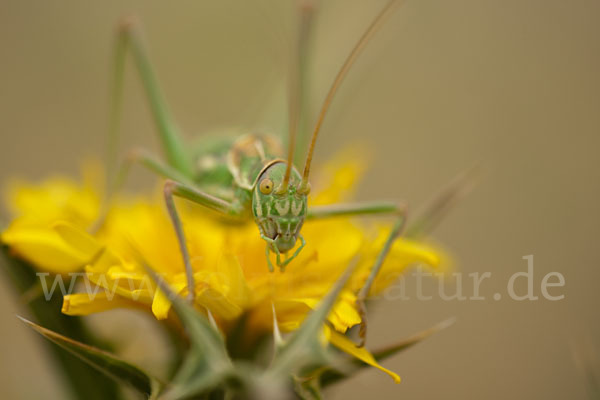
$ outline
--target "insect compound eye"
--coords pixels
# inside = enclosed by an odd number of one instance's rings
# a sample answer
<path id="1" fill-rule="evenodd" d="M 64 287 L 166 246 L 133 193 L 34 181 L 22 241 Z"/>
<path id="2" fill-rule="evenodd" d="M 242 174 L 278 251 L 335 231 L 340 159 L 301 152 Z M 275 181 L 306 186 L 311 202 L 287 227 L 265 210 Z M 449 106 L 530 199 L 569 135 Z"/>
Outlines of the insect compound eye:
<path id="1" fill-rule="evenodd" d="M 274 185 L 272 180 L 268 178 L 265 178 L 260 182 L 259 187 L 261 193 L 266 194 L 270 194 L 273 190 Z"/>

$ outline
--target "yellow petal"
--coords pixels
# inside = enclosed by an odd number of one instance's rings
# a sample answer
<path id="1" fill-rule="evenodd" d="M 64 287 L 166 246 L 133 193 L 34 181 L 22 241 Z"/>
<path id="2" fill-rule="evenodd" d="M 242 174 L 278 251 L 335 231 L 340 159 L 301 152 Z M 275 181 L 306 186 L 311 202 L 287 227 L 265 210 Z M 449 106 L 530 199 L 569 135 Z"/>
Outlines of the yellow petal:
<path id="1" fill-rule="evenodd" d="M 327 327 L 326 328 L 326 334 L 331 344 L 332 344 L 341 350 L 370 365 L 386 373 L 393 378 L 395 383 L 400 383 L 401 379 L 400 376 L 378 364 L 372 354 L 364 347 L 359 347 L 345 336 Z"/>
<path id="2" fill-rule="evenodd" d="M 98 294 L 92 295 L 86 293 L 65 295 L 63 299 L 62 313 L 73 316 L 82 316 L 118 308 L 137 308 L 139 305 L 129 300 L 116 295 L 109 297 L 106 292 L 98 292 Z"/>
<path id="3" fill-rule="evenodd" d="M 106 273 L 111 280 L 116 280 L 125 279 L 129 280 L 134 281 L 139 284 L 142 280 L 150 278 L 142 273 L 138 271 L 128 271 L 124 270 L 122 266 L 116 266 L 110 267 Z"/>
<path id="4" fill-rule="evenodd" d="M 53 226 L 54 230 L 60 235 L 64 242 L 71 246 L 86 255 L 87 253 L 88 259 L 91 259 L 98 254 L 102 247 L 95 238 L 82 229 L 74 225 L 64 221 L 58 221 Z"/>
<path id="5" fill-rule="evenodd" d="M 303 233 L 307 241 L 307 248 L 302 252 L 306 252 L 305 257 L 313 249 L 317 250 L 318 254 L 318 263 L 313 264 L 317 269 L 319 274 L 323 274 L 323 268 L 331 268 L 334 264 L 339 268 L 339 272 L 343 271 L 349 260 L 357 254 L 363 243 L 364 237 L 360 229 L 355 225 L 344 219 L 333 220 L 311 221 L 303 227 Z M 330 286 L 335 280 L 326 282 Z M 331 277 L 335 276 L 336 272 L 332 271 Z"/>
<path id="6" fill-rule="evenodd" d="M 334 306 L 327 318 L 337 331 L 342 332 L 346 332 L 347 329 L 361 322 L 360 316 L 355 308 L 355 302 L 356 298 L 351 292 L 343 291 L 339 299 Z M 314 310 L 320 302 L 320 299 L 312 298 L 296 298 L 292 299 L 286 299 L 285 302 L 290 303 L 298 303 L 303 304 Z M 288 310 L 285 317 L 294 316 L 294 319 L 285 321 L 288 324 L 294 323 L 298 326 L 306 316 L 308 310 L 303 310 L 301 309 L 293 313 Z"/>
<path id="7" fill-rule="evenodd" d="M 1 241 L 10 246 L 13 251 L 40 269 L 59 274 L 64 273 L 74 272 L 81 269 L 89 260 L 89 253 L 83 251 L 66 243 L 58 233 L 52 229 L 42 228 L 24 228 L 8 229 L 1 234 Z"/>
<path id="8" fill-rule="evenodd" d="M 394 243 L 386 260 L 374 282 L 369 295 L 376 295 L 394 283 L 404 272 L 406 268 L 418 265 L 423 265 L 427 267 L 439 270 L 449 263 L 449 259 L 441 249 L 429 245 L 425 243 L 407 239 L 399 239 Z M 370 268 L 379 250 L 379 239 L 371 250 L 368 259 L 369 264 L 364 266 Z M 366 278 L 366 269 L 361 268 L 363 272 L 363 277 Z"/>
<path id="9" fill-rule="evenodd" d="M 171 301 L 168 298 L 163 291 L 157 288 L 152 303 L 152 311 L 157 320 L 161 320 L 166 319 L 172 305 Z M 170 285 L 172 291 L 179 295 L 186 286 L 186 282 L 181 282 L 176 284 Z"/>
<path id="10" fill-rule="evenodd" d="M 337 203 L 347 201 L 353 194 L 357 182 L 361 177 L 365 169 L 365 164 L 364 148 L 358 151 L 354 150 L 347 150 L 335 156 L 331 161 L 327 163 L 323 169 L 323 173 L 316 179 L 315 190 L 310 202 L 311 204 L 320 205 Z"/>
<path id="11" fill-rule="evenodd" d="M 112 266 L 107 269 L 101 269 L 96 265 L 87 265 L 86 269 L 88 281 L 96 286 L 87 285 L 87 291 L 99 291 L 101 287 L 105 292 L 114 293 L 122 297 L 143 303 L 150 304 L 154 295 L 155 288 L 149 276 L 144 277 L 144 279 L 132 279 L 113 272 L 121 266 Z"/>
<path id="12" fill-rule="evenodd" d="M 221 259 L 217 268 L 217 274 L 219 282 L 223 288 L 222 292 L 233 302 L 243 306 L 247 304 L 249 296 L 249 291 L 244 274 L 237 257 L 231 254 L 225 254 Z"/>
<path id="13" fill-rule="evenodd" d="M 100 196 L 91 186 L 81 185 L 69 179 L 54 177 L 37 184 L 16 181 L 8 185 L 7 196 L 7 201 L 12 211 L 22 223 L 26 223 L 30 226 L 38 226 L 47 225 L 57 220 L 66 220 L 79 226 L 84 227 L 92 223 L 97 216 L 100 202 Z"/>
<path id="14" fill-rule="evenodd" d="M 103 273 L 110 270 L 111 267 L 124 265 L 125 263 L 110 250 L 105 248 L 93 261 L 93 264 L 86 266 L 86 272 L 91 273 Z"/>
<path id="15" fill-rule="evenodd" d="M 241 314 L 243 310 L 241 306 L 232 301 L 220 291 L 210 287 L 205 287 L 198 290 L 197 288 L 196 303 L 208 309 L 213 313 L 215 317 L 220 317 L 226 320 L 232 320 L 236 318 Z"/>
<path id="16" fill-rule="evenodd" d="M 421 242 L 408 239 L 402 239 L 395 242 L 390 252 L 391 256 L 400 259 L 404 259 L 410 262 L 418 262 L 426 264 L 431 267 L 438 267 L 441 261 L 440 250 Z"/>
<path id="17" fill-rule="evenodd" d="M 348 291 L 343 291 L 338 302 L 337 302 L 328 318 L 336 330 L 343 333 L 349 328 L 360 323 L 361 321 L 360 315 L 356 309 L 356 296 L 352 293 Z"/>

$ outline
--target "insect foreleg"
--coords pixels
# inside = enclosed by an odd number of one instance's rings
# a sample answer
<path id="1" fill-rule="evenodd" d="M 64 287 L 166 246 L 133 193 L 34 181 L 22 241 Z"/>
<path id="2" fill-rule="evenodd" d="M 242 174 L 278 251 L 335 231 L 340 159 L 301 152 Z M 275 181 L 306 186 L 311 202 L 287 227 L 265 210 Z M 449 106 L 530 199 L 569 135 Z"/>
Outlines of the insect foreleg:
<path id="1" fill-rule="evenodd" d="M 301 251 L 305 246 L 306 242 L 303 236 L 300 233 L 299 237 L 301 244 L 291 257 L 287 258 L 283 263 L 279 263 L 279 259 L 278 261 L 278 265 L 280 266 L 282 273 L 285 269 L 285 265 L 286 267 L 292 260 L 296 258 Z"/>
<path id="2" fill-rule="evenodd" d="M 274 268 L 271 262 L 270 257 L 270 251 L 268 243 L 265 248 L 265 254 L 269 271 L 270 272 L 274 272 Z M 263 236 L 260 237 L 266 240 L 269 238 L 266 238 Z"/>
<path id="3" fill-rule="evenodd" d="M 282 273 L 286 264 L 287 266 L 287 261 L 284 266 L 281 260 L 281 254 L 275 240 L 268 237 L 262 234 L 261 233 L 261 238 L 267 242 L 266 249 L 266 256 L 268 267 L 270 272 L 274 272 L 274 268 L 271 262 L 270 257 L 270 245 L 272 246 L 276 255 L 277 265 L 280 266 Z"/>
<path id="4" fill-rule="evenodd" d="M 177 236 L 184 263 L 187 278 L 188 290 L 188 300 L 193 303 L 195 296 L 195 289 L 193 272 L 182 223 L 177 210 L 174 200 L 174 196 L 181 197 L 201 205 L 218 212 L 229 215 L 240 215 L 241 211 L 240 207 L 205 193 L 185 184 L 170 180 L 167 180 L 164 186 L 164 196 L 168 212 L 174 227 Z"/>
<path id="5" fill-rule="evenodd" d="M 287 258 L 283 261 L 281 259 L 281 253 L 278 248 L 275 240 L 267 237 L 261 233 L 261 238 L 267 242 L 266 251 L 266 255 L 268 267 L 270 272 L 274 272 L 274 268 L 271 262 L 270 257 L 270 244 L 273 247 L 277 257 L 277 264 L 280 268 L 281 272 L 285 272 L 285 267 L 294 259 L 297 257 L 300 252 L 306 245 L 306 241 L 302 235 L 299 235 L 299 239 L 301 240 L 301 244 L 291 257 Z"/>

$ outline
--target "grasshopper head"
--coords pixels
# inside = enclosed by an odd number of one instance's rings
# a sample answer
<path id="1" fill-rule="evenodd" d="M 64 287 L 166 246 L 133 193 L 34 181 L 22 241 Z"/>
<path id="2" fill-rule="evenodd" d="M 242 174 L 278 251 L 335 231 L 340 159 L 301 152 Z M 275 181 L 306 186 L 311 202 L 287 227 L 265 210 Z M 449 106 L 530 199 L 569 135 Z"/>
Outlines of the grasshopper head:
<path id="1" fill-rule="evenodd" d="M 274 241 L 271 246 L 275 245 L 280 252 L 284 253 L 292 249 L 295 245 L 307 213 L 307 192 L 299 191 L 297 187 L 301 180 L 300 174 L 293 168 L 287 185 L 283 185 L 287 165 L 284 161 L 276 161 L 266 167 L 259 176 L 253 190 L 252 209 L 255 221 L 262 235 Z"/>

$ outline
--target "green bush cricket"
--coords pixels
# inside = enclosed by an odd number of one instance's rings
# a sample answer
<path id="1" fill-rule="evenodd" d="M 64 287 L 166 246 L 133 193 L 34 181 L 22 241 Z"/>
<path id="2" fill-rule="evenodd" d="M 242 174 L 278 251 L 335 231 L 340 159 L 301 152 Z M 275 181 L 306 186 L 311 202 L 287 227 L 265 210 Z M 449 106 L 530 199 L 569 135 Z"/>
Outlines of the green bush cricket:
<path id="1" fill-rule="evenodd" d="M 302 174 L 293 166 L 299 121 L 304 115 L 302 108 L 308 38 L 314 6 L 306 0 L 300 8 L 300 23 L 295 64 L 290 75 L 287 158 L 284 159 L 278 140 L 273 137 L 250 134 L 234 139 L 226 138 L 210 144 L 196 152 L 190 152 L 180 137 L 164 101 L 135 20 L 127 19 L 119 27 L 114 59 L 114 83 L 112 101 L 110 131 L 111 153 L 115 154 L 126 55 L 129 50 L 136 66 L 149 101 L 151 111 L 166 158 L 166 163 L 145 151 L 133 151 L 115 178 L 112 193 L 119 186 L 132 163 L 139 163 L 165 178 L 164 197 L 169 215 L 172 221 L 181 251 L 189 288 L 195 288 L 191 262 L 180 217 L 175 206 L 174 197 L 180 197 L 225 215 L 243 220 L 254 219 L 261 237 L 266 243 L 266 257 L 269 270 L 274 271 L 270 253 L 275 253 L 277 266 L 282 270 L 300 253 L 306 243 L 300 231 L 305 220 L 340 216 L 389 214 L 396 216 L 397 220 L 364 285 L 358 294 L 357 302 L 362 319 L 361 334 L 363 341 L 366 332 L 364 300 L 394 240 L 401 234 L 406 220 L 404 206 L 390 202 L 375 202 L 307 207 L 307 197 L 310 191 L 309 176 L 316 142 L 326 114 L 338 89 L 355 61 L 366 45 L 400 2 L 392 0 L 380 12 L 356 44 L 338 72 L 325 98 L 312 133 Z M 189 301 L 194 301 L 194 290 L 189 289 Z"/>

